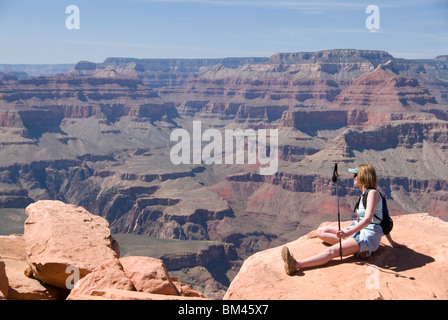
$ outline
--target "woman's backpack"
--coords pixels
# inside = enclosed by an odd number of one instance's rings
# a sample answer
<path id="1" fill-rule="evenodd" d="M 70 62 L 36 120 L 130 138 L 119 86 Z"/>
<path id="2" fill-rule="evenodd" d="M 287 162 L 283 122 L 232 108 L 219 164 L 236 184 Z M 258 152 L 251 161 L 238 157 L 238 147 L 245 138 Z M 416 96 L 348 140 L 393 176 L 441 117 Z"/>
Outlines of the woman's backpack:
<path id="1" fill-rule="evenodd" d="M 384 196 L 378 191 L 379 194 L 382 202 L 382 207 L 383 219 L 381 219 L 380 226 L 382 227 L 383 233 L 385 235 L 389 234 L 393 228 L 393 221 L 390 216 L 389 213 L 386 200 Z M 374 188 L 368 188 L 362 197 L 363 204 L 364 208 L 366 208 L 367 202 L 367 198 L 368 192 L 372 189 L 376 189 Z M 359 204 L 361 199 L 359 199 L 355 207 L 354 211 L 358 210 Z M 379 221 L 380 219 L 380 218 L 375 215 L 375 216 Z"/>

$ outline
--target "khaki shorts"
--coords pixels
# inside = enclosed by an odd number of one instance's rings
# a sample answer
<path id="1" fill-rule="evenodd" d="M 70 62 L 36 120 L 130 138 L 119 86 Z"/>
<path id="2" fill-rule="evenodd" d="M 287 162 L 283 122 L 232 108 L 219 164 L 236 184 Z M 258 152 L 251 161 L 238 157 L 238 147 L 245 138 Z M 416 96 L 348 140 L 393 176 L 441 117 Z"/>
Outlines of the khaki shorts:
<path id="1" fill-rule="evenodd" d="M 370 256 L 370 254 L 374 252 L 378 249 L 380 245 L 381 239 L 384 234 L 383 234 L 381 226 L 376 224 L 369 224 L 368 226 L 356 233 L 350 236 L 356 240 L 360 247 L 359 254 L 365 252 L 366 256 Z M 354 221 L 349 228 L 355 226 L 358 222 Z"/>

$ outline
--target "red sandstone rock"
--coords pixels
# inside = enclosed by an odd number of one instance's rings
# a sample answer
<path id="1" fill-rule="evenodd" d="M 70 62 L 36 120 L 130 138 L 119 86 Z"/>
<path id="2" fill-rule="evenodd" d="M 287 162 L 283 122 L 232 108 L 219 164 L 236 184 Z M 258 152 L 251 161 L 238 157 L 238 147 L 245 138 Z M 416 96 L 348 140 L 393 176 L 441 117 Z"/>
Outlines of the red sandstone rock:
<path id="1" fill-rule="evenodd" d="M 179 281 L 177 277 L 171 277 L 171 279 L 176 288 L 179 293 L 180 296 L 195 298 L 206 298 L 206 296 L 196 290 L 190 285 L 184 284 L 180 282 Z"/>
<path id="2" fill-rule="evenodd" d="M 32 270 L 34 276 L 44 282 L 60 288 L 66 288 L 66 281 L 71 273 L 66 269 L 70 266 L 78 268 L 80 279 L 91 272 L 98 266 L 110 260 L 116 260 L 119 256 L 118 245 L 112 237 L 110 232 L 109 225 L 105 219 L 91 214 L 81 207 L 65 204 L 59 201 L 51 201 L 39 201 L 30 205 L 26 209 L 28 217 L 25 223 L 25 230 L 24 235 L 26 243 L 27 261 Z"/>
<path id="3" fill-rule="evenodd" d="M 6 267 L 4 262 L 0 258 L 0 300 L 3 300 L 7 298 L 8 296 L 8 291 L 9 283 L 8 278 L 6 274 Z"/>
<path id="4" fill-rule="evenodd" d="M 0 237 L 0 299 L 38 300 L 43 299 L 95 300 L 112 299 L 135 300 L 152 300 L 205 299 L 203 295 L 188 286 L 172 280 L 161 260 L 149 257 L 128 257 L 119 259 L 118 245 L 111 237 L 107 222 L 102 218 L 91 214 L 79 207 L 65 204 L 59 201 L 39 201 L 27 207 L 28 218 L 26 222 L 25 236 L 13 235 Z M 68 296 L 68 285 L 76 284 Z M 73 269 L 68 270 L 66 266 L 75 268 L 80 274 L 72 273 Z"/>
<path id="5" fill-rule="evenodd" d="M 135 288 L 130 279 L 126 275 L 118 259 L 113 259 L 106 262 L 77 282 L 75 286 L 71 291 L 67 299 L 70 299 L 78 295 L 91 295 L 94 290 L 110 288 L 113 289 L 118 289 L 131 291 L 135 291 Z"/>
<path id="6" fill-rule="evenodd" d="M 43 283 L 26 272 L 29 267 L 26 261 L 25 241 L 23 235 L 10 235 L 8 236 L 0 236 L 0 256 L 6 266 L 6 273 L 8 280 L 9 288 L 7 287 L 8 296 L 7 297 L 8 300 L 50 300 L 65 299 L 68 293 L 68 291 Z M 3 279 L 0 279 L 0 284 L 3 285 Z"/>
<path id="7" fill-rule="evenodd" d="M 357 259 L 353 256 L 346 257 L 341 261 L 337 258 L 322 267 L 305 269 L 289 277 L 285 272 L 281 255 L 282 246 L 256 253 L 247 259 L 229 287 L 224 299 L 282 299 L 340 299 L 355 300 L 382 299 L 389 300 L 412 299 L 448 299 L 448 280 L 445 275 L 448 271 L 448 250 L 446 244 L 448 240 L 448 223 L 426 214 L 411 214 L 394 217 L 392 236 L 397 241 L 405 244 L 409 247 L 400 249 L 390 247 L 385 237 L 379 250 L 366 260 Z M 318 253 L 326 248 L 313 232 L 292 242 L 286 244 L 297 259 L 305 258 Z"/>
<path id="8" fill-rule="evenodd" d="M 169 276 L 164 264 L 161 260 L 149 257 L 139 256 L 129 256 L 103 264 L 78 282 L 76 286 L 71 291 L 67 298 L 69 300 L 90 300 L 103 299 L 126 300 L 161 300 L 196 299 L 205 299 L 206 297 L 187 285 L 172 280 Z"/>
<path id="9" fill-rule="evenodd" d="M 421 86 L 415 78 L 399 76 L 393 69 L 391 64 L 379 65 L 375 70 L 370 73 L 361 76 L 349 87 L 341 92 L 334 101 L 334 105 L 346 107 L 365 108 L 365 109 L 385 111 L 411 111 L 409 110 L 419 111 L 432 108 L 438 108 L 436 99 L 425 87 Z"/>
<path id="10" fill-rule="evenodd" d="M 170 295 L 180 295 L 170 278 L 162 260 L 150 257 L 140 256 L 128 256 L 120 259 L 120 262 L 126 274 L 130 279 L 134 285 L 137 291 L 157 294 Z"/>

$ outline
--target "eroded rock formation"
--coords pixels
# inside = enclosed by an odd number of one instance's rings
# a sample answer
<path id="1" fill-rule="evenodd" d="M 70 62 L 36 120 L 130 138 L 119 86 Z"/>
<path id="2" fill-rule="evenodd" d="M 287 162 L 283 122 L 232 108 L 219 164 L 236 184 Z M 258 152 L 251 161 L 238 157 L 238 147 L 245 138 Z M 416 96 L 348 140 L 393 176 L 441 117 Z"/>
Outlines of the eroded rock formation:
<path id="1" fill-rule="evenodd" d="M 447 220 L 448 199 L 446 182 L 448 178 L 447 133 L 447 57 L 415 61 L 396 58 L 383 51 L 364 50 L 325 50 L 320 52 L 278 53 L 269 58 L 158 60 L 111 58 L 99 64 L 83 61 L 67 72 L 45 77 L 29 77 L 24 74 L 4 72 L 0 82 L 0 207 L 5 208 L 23 208 L 39 200 L 58 200 L 80 206 L 92 213 L 106 219 L 113 233 L 130 233 L 170 240 L 196 240 L 217 242 L 200 252 L 169 256 L 170 265 L 178 272 L 183 268 L 207 268 L 221 284 L 228 285 L 234 271 L 247 256 L 307 233 L 323 221 L 332 219 L 336 210 L 336 193 L 330 178 L 333 161 L 340 161 L 340 181 L 341 213 L 349 219 L 358 193 L 345 169 L 361 163 L 371 163 L 377 168 L 382 192 L 387 195 L 393 215 L 423 212 Z M 173 143 L 169 136 L 174 129 L 181 128 L 191 132 L 193 120 L 202 122 L 202 128 L 229 129 L 279 129 L 279 165 L 276 174 L 263 176 L 258 173 L 259 164 L 206 164 L 175 165 L 169 160 Z M 216 256 L 222 264 L 209 263 Z"/>

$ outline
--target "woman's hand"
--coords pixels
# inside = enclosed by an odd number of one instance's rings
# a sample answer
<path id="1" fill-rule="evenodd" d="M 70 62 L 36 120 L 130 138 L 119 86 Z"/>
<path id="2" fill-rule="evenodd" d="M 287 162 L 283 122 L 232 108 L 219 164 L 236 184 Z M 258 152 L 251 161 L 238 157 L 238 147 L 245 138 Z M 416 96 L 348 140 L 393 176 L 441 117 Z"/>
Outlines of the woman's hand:
<path id="1" fill-rule="evenodd" d="M 397 248 L 406 248 L 407 246 L 405 244 L 399 243 L 393 240 L 390 234 L 389 234 L 385 236 L 387 237 L 387 238 L 392 247 Z"/>
<path id="2" fill-rule="evenodd" d="M 391 241 L 390 242 L 391 246 L 395 248 L 406 248 L 407 246 L 407 245 L 400 243 L 396 242 L 393 240 Z"/>
<path id="3" fill-rule="evenodd" d="M 341 230 L 337 230 L 336 232 L 336 236 L 340 239 L 344 239 L 348 237 L 349 235 L 345 232 L 347 231 Z"/>

